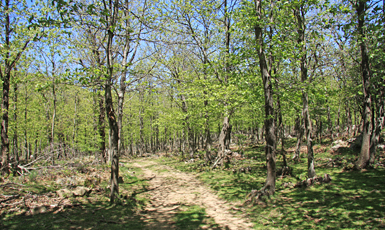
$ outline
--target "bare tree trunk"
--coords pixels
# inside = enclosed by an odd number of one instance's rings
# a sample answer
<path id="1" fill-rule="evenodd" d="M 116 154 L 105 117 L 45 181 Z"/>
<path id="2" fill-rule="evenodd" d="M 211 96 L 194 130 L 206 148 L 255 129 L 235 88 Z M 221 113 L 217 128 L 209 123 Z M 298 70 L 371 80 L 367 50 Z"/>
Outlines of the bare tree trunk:
<path id="1" fill-rule="evenodd" d="M 116 24 L 118 13 L 118 1 L 113 2 L 112 4 L 111 0 L 108 6 L 104 5 L 109 12 L 109 15 L 106 15 L 107 27 L 107 45 L 106 49 L 107 71 L 105 85 L 105 92 L 106 114 L 107 118 L 109 122 L 109 128 L 111 140 L 110 143 L 111 148 L 110 148 L 112 160 L 111 163 L 111 180 L 110 178 L 111 185 L 110 202 L 113 203 L 116 195 L 120 194 L 119 193 L 118 181 L 119 173 L 119 129 L 117 121 L 115 112 L 113 107 L 112 94 L 112 79 L 114 75 L 113 58 L 112 48 L 114 35 L 113 28 Z"/>
<path id="2" fill-rule="evenodd" d="M 24 116 L 25 125 L 24 130 L 24 158 L 28 163 L 29 157 L 27 149 L 28 144 L 27 131 L 27 126 L 28 110 L 27 111 L 28 105 L 28 93 L 26 88 L 25 95 L 25 99 Z M 49 144 L 51 144 L 52 135 L 50 133 L 49 138 Z M 47 115 L 48 120 L 49 119 L 49 115 Z"/>
<path id="3" fill-rule="evenodd" d="M 267 175 L 265 187 L 261 190 L 271 195 L 275 193 L 276 169 L 276 142 L 274 122 L 274 110 L 273 95 L 271 79 L 268 69 L 264 52 L 263 29 L 260 24 L 257 23 L 254 28 L 255 35 L 260 68 L 264 88 L 265 108 L 265 132 L 266 144 L 265 151 L 266 155 L 267 171 Z M 262 20 L 261 9 L 262 0 L 254 0 L 254 4 L 257 20 Z"/>
<path id="4" fill-rule="evenodd" d="M 330 106 L 328 105 L 327 109 L 328 117 L 328 129 L 330 136 L 331 141 L 333 142 L 334 140 L 333 126 L 331 118 L 330 110 Z"/>
<path id="5" fill-rule="evenodd" d="M 78 92 L 76 92 L 74 98 L 74 102 L 75 106 L 74 107 L 74 112 L 73 127 L 72 142 L 72 146 L 73 148 L 77 148 L 77 146 L 75 146 L 75 143 L 77 143 L 77 115 L 78 117 L 77 112 L 77 108 L 79 99 L 78 96 Z M 94 102 L 95 104 L 95 101 Z"/>
<path id="6" fill-rule="evenodd" d="M 18 109 L 17 105 L 18 99 L 18 85 L 19 84 L 15 83 L 14 88 L 14 115 L 15 129 L 13 139 L 13 154 L 17 163 L 18 161 L 19 163 L 18 143 L 18 128 L 17 115 Z"/>
<path id="7" fill-rule="evenodd" d="M 380 140 L 380 135 L 383 128 L 384 120 L 384 104 L 381 99 L 377 99 L 376 101 L 377 107 L 377 118 L 373 117 L 373 121 L 374 131 L 371 138 L 370 155 L 370 159 L 368 163 L 373 164 L 375 160 L 375 155 L 377 150 L 377 146 Z M 379 98 L 384 98 L 384 92 L 382 89 Z"/>
<path id="8" fill-rule="evenodd" d="M 372 130 L 371 123 L 371 102 L 370 87 L 371 75 L 370 71 L 369 58 L 367 53 L 367 49 L 366 45 L 364 41 L 365 36 L 364 27 L 365 17 L 367 6 L 367 0 L 359 1 L 354 5 L 358 18 L 358 26 L 357 28 L 359 36 L 359 42 L 361 53 L 361 63 L 362 77 L 363 93 L 364 97 L 362 118 L 363 122 L 363 128 L 362 145 L 361 149 L 360 156 L 356 164 L 358 169 L 366 168 L 369 164 L 370 154 L 370 139 Z"/>
<path id="9" fill-rule="evenodd" d="M 51 62 L 52 64 L 52 85 L 53 103 L 53 110 L 51 128 L 51 144 L 50 142 L 51 148 L 52 153 L 53 155 L 54 149 L 54 139 L 55 129 L 56 111 L 56 106 L 57 100 L 56 96 L 55 79 L 55 63 L 53 57 L 52 58 Z M 54 164 L 55 159 L 56 158 L 52 155 L 52 164 Z"/>
<path id="10" fill-rule="evenodd" d="M 300 149 L 302 144 L 302 140 L 304 133 L 304 127 L 303 116 L 303 112 L 301 115 L 296 118 L 295 131 L 296 129 L 297 135 L 297 140 L 295 152 L 293 158 L 294 161 L 296 162 L 300 162 Z"/>
<path id="11" fill-rule="evenodd" d="M 227 146 L 226 145 L 226 138 L 229 128 L 230 130 L 229 117 L 227 116 L 225 116 L 223 120 L 223 124 L 219 138 L 219 142 L 221 147 L 221 151 L 220 149 L 221 154 L 224 154 Z"/>
<path id="12" fill-rule="evenodd" d="M 98 132 L 100 137 L 99 148 L 103 164 L 104 163 L 106 163 L 108 158 L 106 148 L 106 142 L 105 137 L 106 139 L 105 126 L 105 107 L 104 105 L 105 97 L 101 95 L 101 93 L 99 89 L 98 94 L 99 109 L 98 128 Z"/>
<path id="13" fill-rule="evenodd" d="M 21 56 L 29 44 L 30 40 L 27 40 L 18 52 L 14 53 L 14 51 L 8 48 L 3 51 L 2 61 L 4 61 L 4 69 L 2 68 L 0 72 L 0 78 L 3 82 L 2 101 L 1 107 L 2 111 L 1 134 L 1 147 L 2 161 L 0 166 L 1 174 L 4 176 L 9 174 L 9 138 L 8 134 L 9 114 L 9 94 L 10 86 L 11 72 L 15 67 Z M 9 0 L 5 0 L 2 4 L 5 13 L 2 16 L 2 20 L 4 27 L 4 47 L 11 47 L 11 39 L 14 29 L 11 24 L 11 18 L 9 13 L 11 4 Z"/>
<path id="14" fill-rule="evenodd" d="M 309 109 L 308 100 L 308 94 L 306 90 L 302 90 L 303 109 L 304 127 L 305 128 L 304 133 L 306 137 L 307 142 L 308 168 L 308 178 L 312 178 L 316 175 L 314 166 L 314 162 L 313 145 L 311 137 L 312 131 L 312 127 Z M 298 44 L 301 48 L 301 62 L 300 66 L 301 72 L 301 82 L 304 83 L 309 80 L 308 79 L 307 55 L 305 35 L 305 14 L 303 7 L 300 6 L 299 8 L 295 10 L 295 15 L 297 20 L 298 26 Z M 310 83 L 310 78 L 309 81 Z"/>

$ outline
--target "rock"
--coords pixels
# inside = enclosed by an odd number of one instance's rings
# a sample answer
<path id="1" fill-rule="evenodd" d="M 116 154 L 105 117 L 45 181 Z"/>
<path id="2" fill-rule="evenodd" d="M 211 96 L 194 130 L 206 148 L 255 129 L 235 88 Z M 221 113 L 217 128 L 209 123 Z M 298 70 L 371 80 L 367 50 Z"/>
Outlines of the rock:
<path id="1" fill-rule="evenodd" d="M 332 179 L 331 179 L 330 175 L 325 173 L 323 178 L 323 182 L 325 183 L 329 183 Z"/>
<path id="2" fill-rule="evenodd" d="M 89 194 L 92 191 L 88 188 L 84 187 L 80 186 L 82 187 L 78 187 L 76 188 L 72 191 L 73 195 L 73 196 L 78 197 L 82 197 Z"/>
<path id="3" fill-rule="evenodd" d="M 343 144 L 345 142 L 341 140 L 337 140 L 333 142 L 333 145 Z"/>
<path id="4" fill-rule="evenodd" d="M 66 198 L 72 196 L 72 192 L 70 190 L 66 189 L 61 189 L 56 191 L 57 195 L 61 198 Z"/>
<path id="5" fill-rule="evenodd" d="M 361 148 L 362 144 L 362 134 L 358 135 L 357 137 L 349 139 L 348 141 L 350 144 L 350 148 L 353 149 L 357 150 Z"/>
<path id="6" fill-rule="evenodd" d="M 347 147 L 349 143 L 345 141 L 339 140 L 333 142 L 333 146 L 331 148 L 335 153 L 339 148 L 343 147 Z"/>
<path id="7" fill-rule="evenodd" d="M 384 151 L 385 149 L 385 144 L 379 144 L 378 146 L 377 144 L 377 149 L 381 151 Z"/>
<path id="8" fill-rule="evenodd" d="M 30 210 L 32 215 L 34 215 L 47 212 L 47 208 L 45 206 L 41 206 L 39 207 L 35 207 Z"/>

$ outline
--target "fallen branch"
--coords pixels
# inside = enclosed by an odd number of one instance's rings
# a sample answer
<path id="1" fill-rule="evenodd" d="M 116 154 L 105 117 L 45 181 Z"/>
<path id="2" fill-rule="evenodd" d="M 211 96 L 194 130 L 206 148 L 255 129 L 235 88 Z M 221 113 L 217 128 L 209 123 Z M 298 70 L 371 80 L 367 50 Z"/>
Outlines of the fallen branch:
<path id="1" fill-rule="evenodd" d="M 218 157 L 218 158 L 211 168 L 214 169 L 212 168 L 216 168 L 215 167 L 222 158 L 223 160 L 223 156 L 222 156 Z"/>
<path id="2" fill-rule="evenodd" d="M 37 158 L 33 161 L 25 165 L 20 166 L 22 167 L 26 167 L 33 164 L 34 163 L 39 160 L 43 158 L 43 156 L 42 158 L 41 156 Z"/>

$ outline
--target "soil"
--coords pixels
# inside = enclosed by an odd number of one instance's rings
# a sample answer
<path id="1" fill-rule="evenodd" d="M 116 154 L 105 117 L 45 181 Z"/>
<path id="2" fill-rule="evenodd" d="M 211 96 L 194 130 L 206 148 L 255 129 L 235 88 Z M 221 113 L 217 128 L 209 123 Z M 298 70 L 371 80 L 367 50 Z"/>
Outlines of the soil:
<path id="1" fill-rule="evenodd" d="M 209 188 L 197 179 L 194 175 L 181 172 L 159 163 L 151 159 L 148 158 L 144 159 L 139 159 L 134 161 L 133 166 L 143 169 L 145 179 L 149 179 L 149 187 L 146 194 L 150 199 L 149 205 L 145 209 L 145 213 L 142 220 L 147 223 L 148 229 L 178 229 L 174 222 L 172 221 L 174 216 L 182 207 L 194 205 L 198 205 L 204 207 L 208 218 L 212 218 L 219 227 L 214 229 L 229 229 L 233 230 L 240 229 L 253 229 L 253 224 L 247 218 L 236 213 L 234 210 L 239 210 L 239 208 L 235 208 L 236 202 L 229 203 L 221 199 Z M 205 226 L 200 229 L 206 228 L 210 230 L 210 226 Z"/>

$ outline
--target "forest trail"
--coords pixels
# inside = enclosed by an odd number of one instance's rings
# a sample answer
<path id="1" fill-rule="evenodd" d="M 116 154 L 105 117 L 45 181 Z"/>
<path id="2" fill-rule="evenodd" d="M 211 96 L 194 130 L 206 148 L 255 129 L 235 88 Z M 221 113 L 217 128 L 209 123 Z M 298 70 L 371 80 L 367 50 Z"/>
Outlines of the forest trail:
<path id="1" fill-rule="evenodd" d="M 145 210 L 143 220 L 147 223 L 148 229 L 178 229 L 173 221 L 173 217 L 185 207 L 196 205 L 204 208 L 208 218 L 212 218 L 215 221 L 216 227 L 204 226 L 198 229 L 229 229 L 233 230 L 242 229 L 252 229 L 253 224 L 245 218 L 235 214 L 231 206 L 232 204 L 221 199 L 216 195 L 210 189 L 197 179 L 194 175 L 178 171 L 169 167 L 150 158 L 138 159 L 133 161 L 132 165 L 143 170 L 144 176 L 148 180 L 149 184 L 148 190 L 144 193 L 149 197 L 150 201 Z"/>

